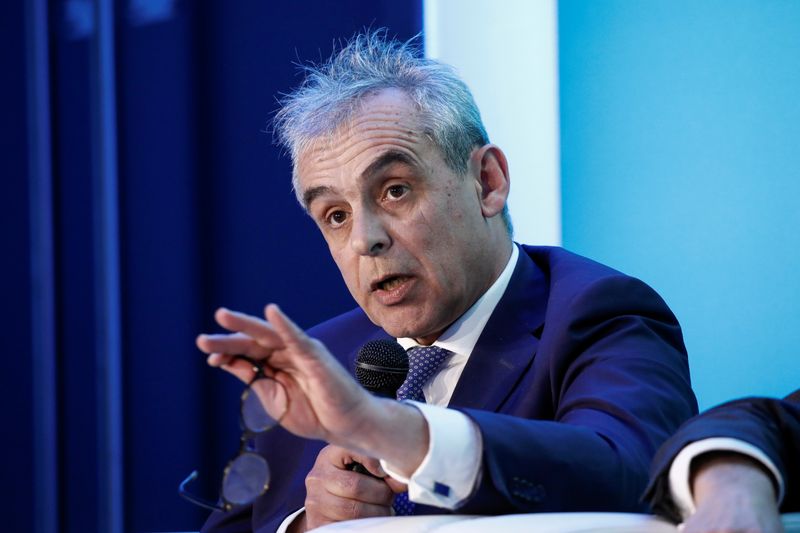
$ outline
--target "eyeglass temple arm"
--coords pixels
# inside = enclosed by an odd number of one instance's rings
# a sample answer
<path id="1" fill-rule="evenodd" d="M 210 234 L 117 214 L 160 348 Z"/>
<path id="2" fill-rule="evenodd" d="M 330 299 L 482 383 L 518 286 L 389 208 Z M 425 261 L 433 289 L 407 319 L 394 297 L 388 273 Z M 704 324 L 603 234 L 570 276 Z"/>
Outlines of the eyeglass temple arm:
<path id="1" fill-rule="evenodd" d="M 180 483 L 178 491 L 180 496 L 194 504 L 212 511 L 226 511 L 225 507 L 215 502 L 201 498 L 190 493 L 186 488 L 186 486 L 198 477 L 198 472 L 195 470 Z"/>

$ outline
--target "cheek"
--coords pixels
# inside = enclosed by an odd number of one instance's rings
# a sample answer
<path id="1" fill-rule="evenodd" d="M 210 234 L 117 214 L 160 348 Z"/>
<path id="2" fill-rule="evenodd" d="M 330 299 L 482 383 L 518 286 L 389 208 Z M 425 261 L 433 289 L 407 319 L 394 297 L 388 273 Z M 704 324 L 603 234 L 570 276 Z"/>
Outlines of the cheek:
<path id="1" fill-rule="evenodd" d="M 467 230 L 464 226 L 464 213 L 453 204 L 440 206 L 436 209 L 423 214 L 420 218 L 420 222 L 413 229 L 415 240 L 427 256 L 433 259 L 435 266 L 442 268 L 452 260 L 452 254 L 457 253 L 461 243 L 466 236 Z"/>
<path id="2" fill-rule="evenodd" d="M 436 283 L 445 291 L 458 293 L 463 287 L 471 275 L 475 266 L 472 257 L 475 251 L 475 234 L 478 229 L 469 225 L 471 221 L 462 210 L 464 205 L 459 205 L 457 211 L 443 213 L 437 220 L 430 220 L 421 237 L 425 247 L 423 253 L 426 259 L 428 270 L 432 273 Z"/>
<path id="3" fill-rule="evenodd" d="M 359 278 L 357 264 L 353 262 L 352 258 L 345 253 L 338 247 L 335 248 L 329 244 L 329 248 L 331 255 L 339 270 L 342 277 L 350 291 L 353 292 L 358 286 L 358 280 Z"/>

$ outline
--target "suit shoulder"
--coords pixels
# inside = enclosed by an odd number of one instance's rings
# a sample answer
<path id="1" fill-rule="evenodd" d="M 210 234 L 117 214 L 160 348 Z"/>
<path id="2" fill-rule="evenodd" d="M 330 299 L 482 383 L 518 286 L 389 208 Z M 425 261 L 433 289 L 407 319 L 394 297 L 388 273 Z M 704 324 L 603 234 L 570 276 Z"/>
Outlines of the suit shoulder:
<path id="1" fill-rule="evenodd" d="M 658 293 L 645 282 L 598 262 L 558 247 L 522 245 L 524 250 L 549 279 L 550 301 L 558 309 L 574 311 L 576 306 L 580 308 L 594 309 L 597 304 L 602 304 L 608 312 L 615 310 L 621 313 L 628 313 L 641 306 L 641 311 L 648 315 L 647 310 L 661 314 L 670 322 L 676 321 L 667 305 Z"/>
<path id="2" fill-rule="evenodd" d="M 555 290 L 570 293 L 580 293 L 593 287 L 619 283 L 636 285 L 640 284 L 651 290 L 643 281 L 586 257 L 574 253 L 559 247 L 523 245 L 523 249 L 549 279 L 551 291 Z"/>
<path id="3" fill-rule="evenodd" d="M 603 264 L 560 247 L 548 246 L 538 246 L 522 245 L 523 249 L 532 260 L 545 272 L 556 278 L 569 277 L 582 278 L 589 281 L 606 277 L 613 277 L 618 276 L 629 277 L 621 272 Z"/>

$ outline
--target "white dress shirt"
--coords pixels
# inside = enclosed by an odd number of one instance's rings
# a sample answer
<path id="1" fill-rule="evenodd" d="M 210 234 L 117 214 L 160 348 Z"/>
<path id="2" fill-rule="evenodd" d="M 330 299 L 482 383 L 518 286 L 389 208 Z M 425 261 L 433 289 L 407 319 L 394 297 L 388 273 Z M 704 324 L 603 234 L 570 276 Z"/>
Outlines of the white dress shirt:
<path id="1" fill-rule="evenodd" d="M 443 368 L 422 388 L 427 403 L 407 402 L 418 408 L 425 417 L 429 428 L 429 449 L 421 464 L 408 480 L 399 474 L 382 459 L 381 465 L 390 476 L 397 480 L 408 484 L 409 499 L 413 502 L 451 509 L 455 508 L 473 493 L 481 469 L 482 441 L 478 428 L 467 416 L 458 411 L 446 409 L 461 374 L 485 326 L 506 289 L 513 273 L 519 254 L 517 246 L 513 246 L 512 253 L 506 266 L 496 281 L 479 300 L 441 335 L 432 345 L 452 351 L 453 355 L 443 364 Z M 402 338 L 397 341 L 407 350 L 418 345 L 414 339 Z"/>
<path id="2" fill-rule="evenodd" d="M 459 319 L 446 329 L 433 344 L 453 352 L 434 376 L 422 389 L 427 403 L 407 402 L 420 410 L 428 423 L 430 440 L 428 451 L 421 464 L 409 479 L 400 475 L 381 459 L 381 465 L 392 478 L 408 484 L 409 498 L 412 502 L 454 509 L 474 492 L 481 469 L 482 442 L 480 433 L 476 425 L 463 413 L 446 408 L 467 362 L 485 326 L 508 286 L 519 256 L 519 248 L 513 244 L 511 255 L 503 271 L 491 287 Z M 285 519 L 276 533 L 284 533 L 291 522 L 302 513 L 301 509 Z M 413 338 L 401 338 L 397 341 L 407 350 L 418 345 Z"/>

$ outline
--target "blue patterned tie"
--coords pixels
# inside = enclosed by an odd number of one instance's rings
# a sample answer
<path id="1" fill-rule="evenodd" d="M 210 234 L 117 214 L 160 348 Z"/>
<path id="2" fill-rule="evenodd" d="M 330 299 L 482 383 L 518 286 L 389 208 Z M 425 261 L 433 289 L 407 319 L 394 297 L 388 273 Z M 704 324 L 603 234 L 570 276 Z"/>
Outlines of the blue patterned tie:
<path id="1" fill-rule="evenodd" d="M 436 346 L 418 346 L 408 351 L 409 370 L 406 379 L 397 392 L 397 399 L 424 402 L 423 387 L 438 370 L 444 361 L 452 352 Z M 397 495 L 393 505 L 396 515 L 400 516 L 413 514 L 415 504 L 409 500 L 407 491 Z"/>

